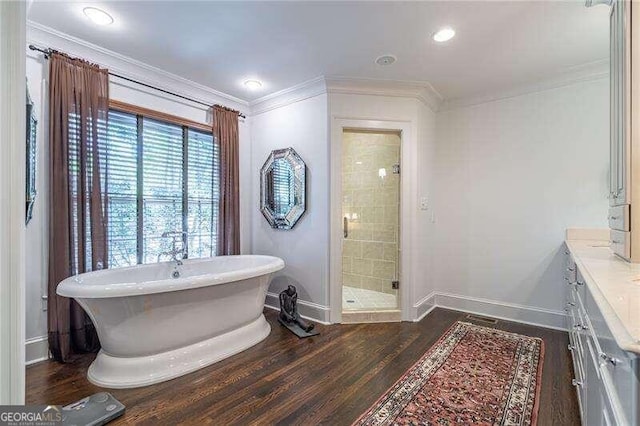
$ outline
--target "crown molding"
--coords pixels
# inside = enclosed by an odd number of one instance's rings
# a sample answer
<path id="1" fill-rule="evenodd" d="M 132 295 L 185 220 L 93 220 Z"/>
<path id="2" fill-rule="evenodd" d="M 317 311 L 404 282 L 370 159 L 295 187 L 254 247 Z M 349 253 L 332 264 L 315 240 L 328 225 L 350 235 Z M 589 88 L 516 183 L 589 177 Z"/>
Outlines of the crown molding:
<path id="1" fill-rule="evenodd" d="M 340 76 L 321 76 L 283 90 L 265 96 L 250 102 L 251 115 L 256 115 L 297 102 L 326 93 L 365 95 L 396 97 L 416 99 L 422 102 L 435 112 L 443 100 L 441 95 L 427 82 L 404 81 L 346 77 Z"/>
<path id="2" fill-rule="evenodd" d="M 157 86 L 209 104 L 222 103 L 229 107 L 236 109 L 246 108 L 250 105 L 247 101 L 219 91 L 134 59 L 56 30 L 33 21 L 27 21 L 27 43 L 59 50 L 74 56 L 85 57 L 89 60 L 125 77 L 137 80 L 153 86 Z"/>
<path id="3" fill-rule="evenodd" d="M 368 95 L 411 98 L 416 99 L 428 106 L 434 112 L 438 111 L 443 101 L 442 95 L 429 83 L 425 81 L 411 81 L 391 80 L 364 78 L 355 78 L 339 76 L 326 77 L 328 93 Z"/>
<path id="4" fill-rule="evenodd" d="M 324 75 L 304 82 L 262 97 L 250 102 L 250 111 L 251 115 L 256 115 L 291 104 L 323 94 L 327 93 L 326 81 Z"/>
<path id="5" fill-rule="evenodd" d="M 544 79 L 532 84 L 527 84 L 507 90 L 479 96 L 474 96 L 445 100 L 441 106 L 440 111 L 452 110 L 497 101 L 504 100 L 528 94 L 536 93 L 563 87 L 578 83 L 587 82 L 609 77 L 609 59 L 599 60 L 568 68 L 562 70 L 551 78 Z"/>

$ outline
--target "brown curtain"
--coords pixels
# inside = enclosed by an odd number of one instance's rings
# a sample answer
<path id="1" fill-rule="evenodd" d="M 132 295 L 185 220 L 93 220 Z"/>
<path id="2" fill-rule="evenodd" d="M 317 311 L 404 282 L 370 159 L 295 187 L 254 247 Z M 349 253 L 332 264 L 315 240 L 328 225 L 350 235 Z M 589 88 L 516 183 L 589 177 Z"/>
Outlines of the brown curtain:
<path id="1" fill-rule="evenodd" d="M 105 191 L 106 183 L 106 167 L 105 152 L 99 145 L 105 141 L 108 116 L 108 72 L 92 64 L 54 52 L 50 58 L 49 81 L 50 205 L 49 216 L 48 332 L 49 348 L 55 360 L 67 362 L 74 353 L 96 351 L 100 346 L 93 324 L 84 311 L 74 300 L 56 295 L 56 288 L 59 282 L 68 277 L 76 274 L 107 267 L 107 248 L 106 237 L 107 215 Z"/>
<path id="2" fill-rule="evenodd" d="M 220 148 L 220 197 L 218 221 L 217 255 L 233 255 L 240 254 L 239 181 L 239 145 L 238 112 L 216 105 L 213 112 L 213 133 Z"/>

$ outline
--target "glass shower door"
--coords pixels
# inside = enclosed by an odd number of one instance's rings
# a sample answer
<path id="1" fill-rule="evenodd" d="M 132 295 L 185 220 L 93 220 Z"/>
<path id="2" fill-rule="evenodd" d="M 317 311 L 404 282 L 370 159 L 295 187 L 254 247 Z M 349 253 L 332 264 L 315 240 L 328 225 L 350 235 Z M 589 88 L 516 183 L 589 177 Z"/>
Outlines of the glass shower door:
<path id="1" fill-rule="evenodd" d="M 343 310 L 386 310 L 398 308 L 398 292 L 396 284 L 399 280 L 400 192 L 400 135 L 395 132 L 354 131 L 344 131 L 343 138 L 342 179 L 343 187 L 342 217 L 343 223 L 343 269 L 342 273 L 343 287 Z"/>

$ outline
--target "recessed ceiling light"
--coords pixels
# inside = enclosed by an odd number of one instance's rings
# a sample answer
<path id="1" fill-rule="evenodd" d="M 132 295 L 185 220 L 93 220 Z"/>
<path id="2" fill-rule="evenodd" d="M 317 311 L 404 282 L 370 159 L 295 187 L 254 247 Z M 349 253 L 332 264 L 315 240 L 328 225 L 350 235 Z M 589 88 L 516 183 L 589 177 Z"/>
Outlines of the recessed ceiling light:
<path id="1" fill-rule="evenodd" d="M 452 28 L 448 27 L 444 28 L 443 28 L 436 32 L 433 36 L 433 40 L 437 42 L 445 42 L 451 39 L 455 36 L 455 32 Z"/>
<path id="2" fill-rule="evenodd" d="M 246 87 L 251 90 L 256 90 L 261 88 L 262 87 L 262 83 L 260 81 L 252 79 L 248 80 L 247 79 L 244 83 L 245 87 Z"/>
<path id="3" fill-rule="evenodd" d="M 393 64 L 398 59 L 393 55 L 383 55 L 375 59 L 376 64 L 384 66 L 387 65 Z"/>
<path id="4" fill-rule="evenodd" d="M 100 9 L 93 7 L 84 7 L 83 12 L 91 21 L 97 25 L 104 26 L 112 24 L 114 21 L 113 17 L 106 12 Z"/>

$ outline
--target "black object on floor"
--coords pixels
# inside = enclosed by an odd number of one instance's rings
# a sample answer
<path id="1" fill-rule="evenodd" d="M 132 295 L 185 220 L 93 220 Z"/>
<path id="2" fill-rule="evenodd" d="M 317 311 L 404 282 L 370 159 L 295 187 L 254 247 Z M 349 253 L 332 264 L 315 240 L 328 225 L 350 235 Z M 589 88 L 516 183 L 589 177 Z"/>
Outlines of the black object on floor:
<path id="1" fill-rule="evenodd" d="M 303 329 L 296 323 L 287 323 L 280 318 L 277 318 L 279 322 L 300 338 L 304 338 L 319 335 L 319 331 L 313 329 L 308 332 Z"/>
<path id="2" fill-rule="evenodd" d="M 109 393 L 105 392 L 100 392 L 68 405 L 62 407 L 62 424 L 72 426 L 100 426 L 106 424 L 122 415 L 126 407 Z"/>
<path id="3" fill-rule="evenodd" d="M 280 308 L 280 312 L 278 318 L 279 322 L 286 327 L 300 338 L 310 337 L 319 334 L 319 332 L 313 330 L 315 325 L 302 319 L 297 309 L 297 300 L 298 296 L 295 286 L 290 285 L 279 294 Z"/>

